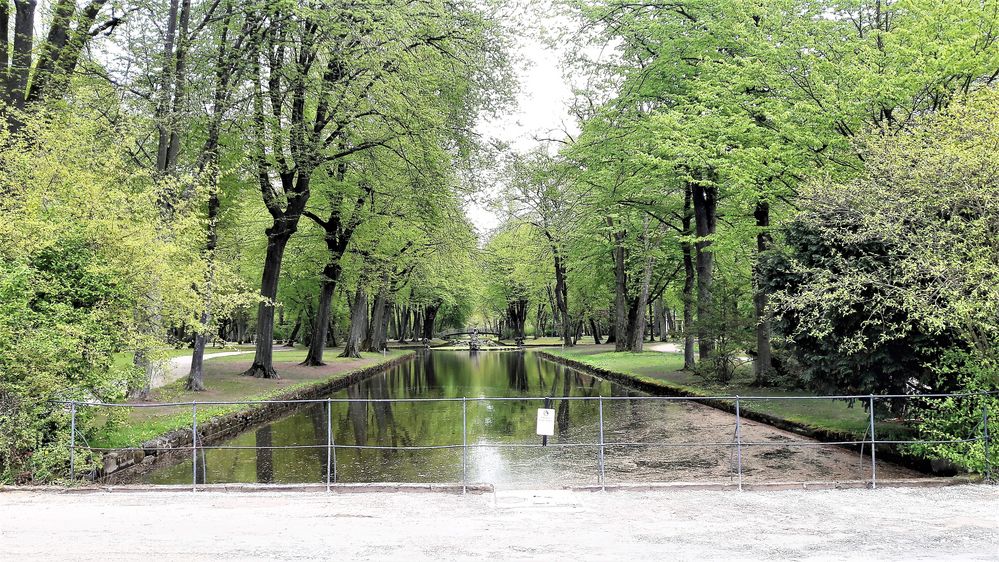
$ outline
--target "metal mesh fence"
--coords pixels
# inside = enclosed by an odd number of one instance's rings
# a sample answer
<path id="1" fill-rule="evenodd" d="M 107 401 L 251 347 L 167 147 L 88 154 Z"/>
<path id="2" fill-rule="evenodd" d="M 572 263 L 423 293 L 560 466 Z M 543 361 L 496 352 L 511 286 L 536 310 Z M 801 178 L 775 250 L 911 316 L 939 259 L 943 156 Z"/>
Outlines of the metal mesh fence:
<path id="1" fill-rule="evenodd" d="M 190 482 L 193 490 L 205 483 L 260 482 L 310 483 L 371 482 L 491 483 L 517 487 L 600 486 L 641 482 L 713 482 L 735 484 L 782 481 L 863 481 L 876 488 L 878 479 L 905 479 L 924 475 L 895 461 L 941 446 L 981 450 L 983 476 L 991 480 L 994 443 L 989 432 L 989 399 L 994 393 L 851 396 L 726 396 L 704 397 L 606 396 L 436 398 L 338 398 L 286 401 L 191 402 L 158 404 L 119 404 L 64 402 L 71 412 L 70 477 L 76 479 L 75 453 L 82 449 L 96 454 L 139 449 L 184 459 L 155 469 L 146 481 L 152 483 Z M 150 408 L 188 411 L 191 419 L 189 439 L 99 449 L 77 439 L 77 417 L 83 407 L 106 413 L 121 408 Z M 222 413 L 274 404 L 289 410 L 281 418 L 256 425 L 230 438 L 213 435 L 203 419 L 206 412 Z M 963 426 L 944 430 L 928 428 L 912 417 L 937 404 L 968 403 Z M 554 434 L 545 440 L 534 432 L 533 420 L 542 406 L 555 410 Z M 807 413 L 811 419 L 833 420 L 814 431 L 794 421 Z"/>

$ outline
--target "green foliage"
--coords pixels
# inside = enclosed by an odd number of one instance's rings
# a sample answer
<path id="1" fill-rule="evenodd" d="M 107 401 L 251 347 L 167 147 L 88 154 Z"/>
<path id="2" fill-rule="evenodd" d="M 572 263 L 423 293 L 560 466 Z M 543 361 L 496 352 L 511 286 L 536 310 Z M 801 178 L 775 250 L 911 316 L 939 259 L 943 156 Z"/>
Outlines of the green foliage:
<path id="1" fill-rule="evenodd" d="M 199 274 L 200 260 L 191 239 L 198 223 L 179 214 L 169 223 L 161 219 L 154 182 L 127 166 L 120 150 L 122 133 L 107 129 L 87 115 L 40 115 L 25 125 L 26 136 L 2 138 L 0 153 L 0 182 L 5 195 L 0 207 L 0 437 L 0 481 L 49 480 L 63 475 L 68 457 L 68 407 L 52 400 L 121 400 L 139 373 L 113 360 L 116 353 L 134 348 L 146 339 L 136 325 L 144 303 L 140 296 L 156 290 L 163 295 L 160 312 L 167 319 L 191 319 L 194 302 L 188 287 Z M 81 454 L 78 466 L 86 467 L 91 460 Z"/>
<path id="2" fill-rule="evenodd" d="M 861 211 L 845 200 L 834 208 L 829 205 L 802 214 L 783 228 L 783 245 L 763 257 L 764 288 L 771 295 L 776 314 L 775 329 L 784 339 L 802 369 L 804 382 L 816 391 L 832 394 L 900 394 L 917 388 L 913 384 L 931 384 L 934 378 L 929 363 L 939 351 L 957 343 L 950 334 L 930 332 L 910 313 L 902 295 L 887 288 L 899 279 L 896 258 L 899 249 L 880 238 L 861 234 Z"/>

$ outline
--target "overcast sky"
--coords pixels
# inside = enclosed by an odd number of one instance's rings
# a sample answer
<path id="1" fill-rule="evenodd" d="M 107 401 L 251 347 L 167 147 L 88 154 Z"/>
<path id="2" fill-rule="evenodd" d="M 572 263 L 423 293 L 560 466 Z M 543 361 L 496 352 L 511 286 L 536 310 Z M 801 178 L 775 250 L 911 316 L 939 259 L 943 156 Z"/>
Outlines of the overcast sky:
<path id="1" fill-rule="evenodd" d="M 510 113 L 495 120 L 482 122 L 477 129 L 484 136 L 505 142 L 518 152 L 525 152 L 540 143 L 535 138 L 552 137 L 559 138 L 563 136 L 560 130 L 574 130 L 574 123 L 568 114 L 573 91 L 563 75 L 560 63 L 563 55 L 536 38 L 524 36 L 517 36 L 517 54 L 520 59 L 514 63 L 514 69 L 518 74 L 520 89 L 516 107 L 511 108 Z M 488 207 L 487 197 L 494 195 L 498 186 L 493 186 L 491 193 L 484 194 L 479 201 L 468 205 L 466 212 L 482 235 L 498 225 L 499 219 Z"/>

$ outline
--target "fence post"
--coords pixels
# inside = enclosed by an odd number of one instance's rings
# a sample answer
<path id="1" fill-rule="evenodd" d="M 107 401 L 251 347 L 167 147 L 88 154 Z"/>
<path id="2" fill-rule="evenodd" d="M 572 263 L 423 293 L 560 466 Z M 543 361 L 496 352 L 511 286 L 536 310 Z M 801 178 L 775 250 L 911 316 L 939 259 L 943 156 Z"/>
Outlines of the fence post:
<path id="1" fill-rule="evenodd" d="M 196 491 L 197 477 L 197 462 L 196 458 L 197 452 L 197 403 L 192 401 L 192 492 Z"/>
<path id="2" fill-rule="evenodd" d="M 75 436 L 76 414 L 76 401 L 71 401 L 71 427 L 70 450 L 69 452 L 70 456 L 70 480 L 75 482 Z"/>
<path id="3" fill-rule="evenodd" d="M 741 422 L 740 396 L 735 396 L 736 430 L 737 462 L 738 486 L 738 490 L 742 491 L 743 487 L 742 462 Z"/>
<path id="4" fill-rule="evenodd" d="M 987 483 L 991 482 L 991 469 L 990 446 L 990 438 L 988 424 L 988 396 L 986 393 L 983 397 L 982 415 L 983 419 L 983 448 L 985 467 L 984 475 L 986 484 Z"/>
<path id="5" fill-rule="evenodd" d="M 602 394 L 598 398 L 599 424 L 599 455 L 598 459 L 599 473 L 599 482 L 602 491 L 605 491 L 605 451 L 603 405 Z"/>
<path id="6" fill-rule="evenodd" d="M 462 436 L 463 440 L 462 447 L 462 470 L 463 474 L 462 479 L 463 494 L 467 494 L 467 401 L 465 397 L 462 397 Z"/>
<path id="7" fill-rule="evenodd" d="M 870 396 L 870 424 L 871 446 L 871 453 L 872 473 L 871 488 L 876 490 L 876 446 L 875 423 L 875 417 L 874 413 L 875 407 L 875 398 L 872 393 Z"/>
<path id="8" fill-rule="evenodd" d="M 332 443 L 332 428 L 331 405 L 330 399 L 327 399 L 326 403 L 327 419 L 327 447 L 326 470 L 326 491 L 329 492 L 331 485 L 331 465 Z"/>

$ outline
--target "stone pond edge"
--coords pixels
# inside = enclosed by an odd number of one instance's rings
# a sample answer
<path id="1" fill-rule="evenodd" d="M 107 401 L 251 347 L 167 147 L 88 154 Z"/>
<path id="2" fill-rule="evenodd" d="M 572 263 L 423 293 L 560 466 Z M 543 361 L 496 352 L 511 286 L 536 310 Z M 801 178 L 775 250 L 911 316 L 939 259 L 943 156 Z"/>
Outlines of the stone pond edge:
<path id="1" fill-rule="evenodd" d="M 413 360 L 417 354 L 408 350 L 401 356 L 378 364 L 348 372 L 342 376 L 335 375 L 298 389 L 292 390 L 273 398 L 268 402 L 249 406 L 238 411 L 228 413 L 198 424 L 198 443 L 202 445 L 213 445 L 236 436 L 251 427 L 274 420 L 284 414 L 301 406 L 301 404 L 272 402 L 272 401 L 310 400 L 319 399 L 375 375 Z M 164 457 L 189 458 L 193 432 L 188 428 L 174 430 L 144 442 L 138 446 L 105 454 L 102 458 L 102 469 L 89 476 L 97 480 L 124 480 L 139 467 L 145 467 Z M 187 448 L 186 452 L 176 450 Z"/>

